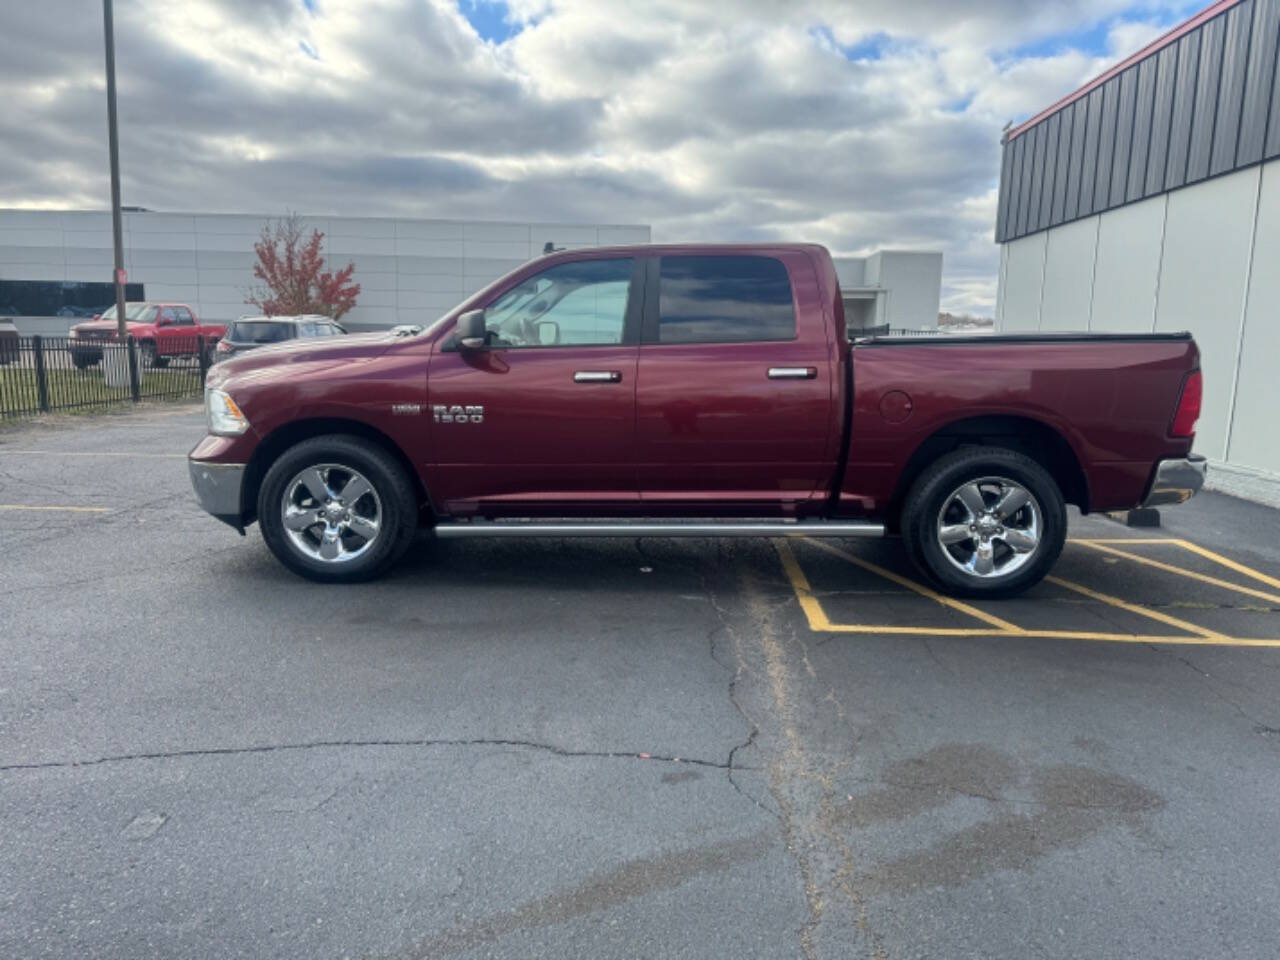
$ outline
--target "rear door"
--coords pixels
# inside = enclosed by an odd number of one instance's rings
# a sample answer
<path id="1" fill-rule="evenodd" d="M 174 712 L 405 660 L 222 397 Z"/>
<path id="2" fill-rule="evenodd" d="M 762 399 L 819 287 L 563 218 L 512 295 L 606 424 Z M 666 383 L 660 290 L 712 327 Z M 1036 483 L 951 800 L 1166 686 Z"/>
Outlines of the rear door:
<path id="1" fill-rule="evenodd" d="M 557 263 L 495 294 L 486 309 L 487 350 L 460 350 L 448 339 L 439 344 L 431 362 L 428 381 L 431 444 L 435 462 L 429 467 L 433 497 L 455 513 L 483 512 L 495 515 L 562 515 L 634 507 L 638 500 L 634 459 L 635 391 L 641 302 L 643 295 L 643 262 L 628 258 L 593 258 Z"/>
<path id="2" fill-rule="evenodd" d="M 637 384 L 637 471 L 642 500 L 656 512 L 715 512 L 716 508 L 758 510 L 761 515 L 786 514 L 824 497 L 834 469 L 839 414 L 832 376 L 834 355 L 814 267 L 803 251 L 781 251 L 772 255 L 664 255 L 650 267 Z"/>

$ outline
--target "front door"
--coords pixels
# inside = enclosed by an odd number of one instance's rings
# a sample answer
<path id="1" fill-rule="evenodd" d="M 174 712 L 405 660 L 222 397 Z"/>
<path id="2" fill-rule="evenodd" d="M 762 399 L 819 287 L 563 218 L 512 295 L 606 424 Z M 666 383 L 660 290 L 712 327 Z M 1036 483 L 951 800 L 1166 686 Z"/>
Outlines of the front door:
<path id="1" fill-rule="evenodd" d="M 486 309 L 487 350 L 460 350 L 450 337 L 438 342 L 429 370 L 428 395 L 433 462 L 428 466 L 433 497 L 451 513 L 502 516 L 564 516 L 632 507 L 638 502 L 634 446 L 636 374 L 643 265 L 632 258 L 592 258 L 560 263 L 523 279 L 496 296 Z"/>
<path id="2" fill-rule="evenodd" d="M 665 255 L 650 269 L 637 392 L 637 459 L 639 487 L 646 512 L 697 514 L 754 510 L 761 516 L 799 512 L 823 498 L 832 476 L 841 435 L 833 349 L 814 267 L 804 252 L 790 251 L 776 255 Z"/>

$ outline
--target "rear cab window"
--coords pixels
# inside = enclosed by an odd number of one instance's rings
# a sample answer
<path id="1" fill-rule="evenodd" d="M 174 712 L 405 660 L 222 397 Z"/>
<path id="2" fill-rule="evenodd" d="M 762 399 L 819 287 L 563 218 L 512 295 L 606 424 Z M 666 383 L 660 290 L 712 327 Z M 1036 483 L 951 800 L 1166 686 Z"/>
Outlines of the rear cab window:
<path id="1" fill-rule="evenodd" d="M 785 264 L 773 257 L 754 255 L 662 256 L 659 267 L 659 290 L 656 330 L 650 330 L 645 341 L 668 344 L 788 341 L 796 339 L 796 315 L 790 278 Z"/>
<path id="2" fill-rule="evenodd" d="M 273 343 L 291 339 L 294 334 L 294 324 L 275 321 L 242 321 L 231 323 L 226 336 L 230 341 L 245 343 Z"/>

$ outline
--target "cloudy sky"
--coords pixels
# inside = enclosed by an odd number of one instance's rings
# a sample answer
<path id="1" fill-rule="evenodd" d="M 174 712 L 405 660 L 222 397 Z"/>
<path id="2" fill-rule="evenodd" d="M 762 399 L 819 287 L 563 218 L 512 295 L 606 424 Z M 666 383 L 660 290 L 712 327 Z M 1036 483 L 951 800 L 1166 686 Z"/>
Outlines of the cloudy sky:
<path id="1" fill-rule="evenodd" d="M 651 224 L 657 241 L 780 239 L 821 241 L 840 254 L 889 247 L 944 250 L 944 308 L 992 314 L 998 253 L 992 239 L 1001 127 L 1035 112 L 1204 5 L 1168 0 L 433 0 L 115 0 L 124 202 L 159 210 L 464 217 Z M 101 8 L 97 0 L 4 0 L 0 52 L 0 207 L 105 208 L 108 203 Z"/>

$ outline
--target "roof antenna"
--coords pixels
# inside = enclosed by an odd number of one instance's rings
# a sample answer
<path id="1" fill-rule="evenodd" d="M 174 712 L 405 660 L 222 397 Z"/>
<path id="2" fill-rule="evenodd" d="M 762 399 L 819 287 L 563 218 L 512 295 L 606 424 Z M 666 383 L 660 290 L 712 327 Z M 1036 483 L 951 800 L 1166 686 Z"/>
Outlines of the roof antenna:
<path id="1" fill-rule="evenodd" d="M 552 253 L 564 250 L 564 247 L 555 247 L 553 241 L 548 241 L 544 244 L 543 255 L 548 255 Z"/>

